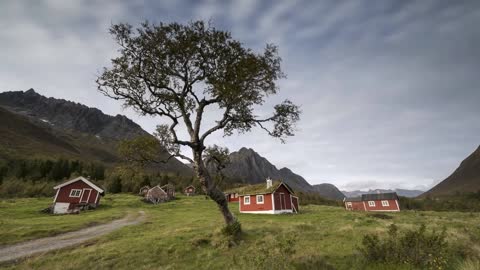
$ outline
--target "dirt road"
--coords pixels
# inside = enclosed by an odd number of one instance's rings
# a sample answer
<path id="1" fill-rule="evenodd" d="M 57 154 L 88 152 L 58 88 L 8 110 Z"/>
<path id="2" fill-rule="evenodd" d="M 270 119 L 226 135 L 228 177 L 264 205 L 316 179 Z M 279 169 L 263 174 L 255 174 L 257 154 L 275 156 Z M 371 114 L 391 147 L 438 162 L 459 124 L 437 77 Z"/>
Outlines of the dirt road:
<path id="1" fill-rule="evenodd" d="M 135 225 L 141 222 L 145 219 L 145 214 L 143 211 L 139 211 L 139 215 L 135 217 L 131 215 L 129 215 L 122 219 L 116 220 L 106 224 L 91 227 L 51 237 L 38 239 L 0 248 L 0 262 L 12 261 L 23 257 L 27 257 L 37 253 L 41 253 L 63 248 L 77 245 L 88 240 L 104 235 L 126 226 Z"/>

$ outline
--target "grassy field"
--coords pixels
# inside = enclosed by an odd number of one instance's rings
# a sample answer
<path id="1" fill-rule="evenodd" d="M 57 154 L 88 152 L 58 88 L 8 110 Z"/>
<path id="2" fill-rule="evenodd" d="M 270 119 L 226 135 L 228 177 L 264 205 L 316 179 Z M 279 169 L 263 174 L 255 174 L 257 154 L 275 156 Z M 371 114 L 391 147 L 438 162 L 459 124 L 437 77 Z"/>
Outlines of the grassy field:
<path id="1" fill-rule="evenodd" d="M 365 233 L 385 234 L 390 224 L 395 223 L 401 230 L 415 228 L 425 223 L 429 230 L 446 228 L 450 245 L 468 246 L 472 256 L 480 256 L 480 215 L 476 213 L 438 212 L 406 212 L 388 214 L 392 219 L 377 218 L 368 213 L 348 212 L 338 207 L 312 205 L 301 207 L 301 215 L 258 215 L 238 214 L 238 204 L 231 204 L 232 209 L 240 220 L 244 233 L 239 241 L 234 242 L 220 233 L 223 221 L 213 202 L 202 197 L 181 197 L 175 201 L 155 206 L 140 202 L 138 197 L 129 195 L 108 195 L 102 202 L 102 207 L 94 211 L 87 211 L 79 215 L 53 216 L 37 212 L 49 203 L 51 199 L 23 199 L 0 202 L 0 243 L 4 245 L 72 230 L 121 217 L 127 213 L 142 210 L 146 212 L 147 221 L 140 225 L 124 228 L 78 247 L 57 251 L 27 259 L 16 264 L 3 265 L 4 268 L 25 269 L 223 269 L 383 269 L 412 269 L 405 265 L 366 265 L 358 251 Z M 462 257 L 450 259 L 449 267 L 454 270 L 462 265 Z M 477 262 L 471 261 L 463 264 L 464 269 L 475 269 Z"/>

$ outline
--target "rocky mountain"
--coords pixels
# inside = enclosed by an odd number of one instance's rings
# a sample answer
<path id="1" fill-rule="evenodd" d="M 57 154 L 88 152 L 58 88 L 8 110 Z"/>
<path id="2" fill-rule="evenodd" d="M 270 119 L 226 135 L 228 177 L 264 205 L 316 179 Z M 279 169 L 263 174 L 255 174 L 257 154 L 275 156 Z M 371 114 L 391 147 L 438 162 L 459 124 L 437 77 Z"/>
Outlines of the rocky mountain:
<path id="1" fill-rule="evenodd" d="M 460 166 L 448 177 L 428 191 L 424 193 L 421 197 L 432 196 L 437 196 L 454 195 L 458 193 L 475 192 L 480 191 L 480 145 L 474 152 L 461 162 Z"/>
<path id="2" fill-rule="evenodd" d="M 7 92 L 0 93 L 0 105 L 9 110 L 25 116 L 35 121 L 40 121 L 51 125 L 60 130 L 74 132 L 79 132 L 110 139 L 126 139 L 149 134 L 138 125 L 123 115 L 110 116 L 102 113 L 99 109 L 91 108 L 81 104 L 61 99 L 50 98 L 44 97 L 31 89 L 25 92 L 21 91 Z"/>
<path id="3" fill-rule="evenodd" d="M 345 196 L 335 185 L 327 183 L 326 183 L 314 185 L 313 186 L 316 192 L 321 196 L 328 199 L 335 200 L 342 200 L 346 197 Z"/>
<path id="4" fill-rule="evenodd" d="M 252 149 L 242 148 L 239 151 L 230 153 L 230 164 L 225 168 L 223 172 L 225 176 L 231 179 L 235 182 L 246 184 L 255 184 L 264 182 L 266 178 L 270 177 L 275 180 L 282 180 L 297 191 L 308 192 L 315 192 L 315 189 L 302 177 L 292 172 L 290 169 L 286 168 L 278 169 L 265 158 L 261 156 Z M 214 172 L 214 168 L 211 164 L 207 164 L 210 171 Z"/>
<path id="5" fill-rule="evenodd" d="M 381 193 L 387 193 L 396 192 L 398 196 L 414 198 L 420 195 L 425 192 L 424 191 L 418 190 L 398 189 L 371 189 L 367 191 L 358 190 L 350 191 L 342 191 L 345 196 L 350 197 L 358 197 L 364 194 Z"/>
<path id="6" fill-rule="evenodd" d="M 131 120 L 122 115 L 112 116 L 103 114 L 100 110 L 66 100 L 44 97 L 31 89 L 25 92 L 21 91 L 0 93 L 0 142 L 1 158 L 73 158 L 82 160 L 97 161 L 109 164 L 114 164 L 121 161 L 116 149 L 119 141 L 123 139 L 129 139 L 139 136 L 152 136 Z M 172 159 L 169 163 L 158 165 L 158 169 L 168 172 L 185 173 L 190 174 L 192 170 L 179 161 Z"/>

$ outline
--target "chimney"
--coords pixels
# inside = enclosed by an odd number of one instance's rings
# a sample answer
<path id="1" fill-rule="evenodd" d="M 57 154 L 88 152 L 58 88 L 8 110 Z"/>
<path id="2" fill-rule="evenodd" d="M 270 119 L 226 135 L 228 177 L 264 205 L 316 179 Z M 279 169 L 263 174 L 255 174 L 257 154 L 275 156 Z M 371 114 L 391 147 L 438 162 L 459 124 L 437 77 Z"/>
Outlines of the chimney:
<path id="1" fill-rule="evenodd" d="M 268 188 L 272 187 L 272 179 L 268 178 L 266 179 L 267 187 Z"/>

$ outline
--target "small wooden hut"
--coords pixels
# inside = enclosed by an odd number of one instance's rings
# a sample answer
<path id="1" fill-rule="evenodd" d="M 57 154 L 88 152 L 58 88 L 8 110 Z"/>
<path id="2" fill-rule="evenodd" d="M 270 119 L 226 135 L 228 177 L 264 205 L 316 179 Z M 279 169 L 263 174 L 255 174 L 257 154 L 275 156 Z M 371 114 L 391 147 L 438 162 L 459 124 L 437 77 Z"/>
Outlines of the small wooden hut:
<path id="1" fill-rule="evenodd" d="M 161 187 L 167 194 L 169 199 L 170 200 L 175 199 L 175 186 L 172 184 L 169 183 Z"/>
<path id="2" fill-rule="evenodd" d="M 162 189 L 161 187 L 157 185 L 158 186 L 152 187 L 154 188 L 149 189 L 145 197 L 145 200 L 154 204 L 156 204 L 167 201 L 169 200 L 167 192 Z"/>
<path id="3" fill-rule="evenodd" d="M 139 192 L 139 196 L 145 197 L 147 193 L 150 188 L 148 185 L 146 186 L 142 186 L 144 187 L 140 188 Z"/>
<path id="4" fill-rule="evenodd" d="M 187 186 L 184 190 L 185 195 L 187 196 L 191 196 L 195 195 L 195 190 L 196 190 L 194 186 L 192 185 L 188 185 L 190 186 Z"/>

